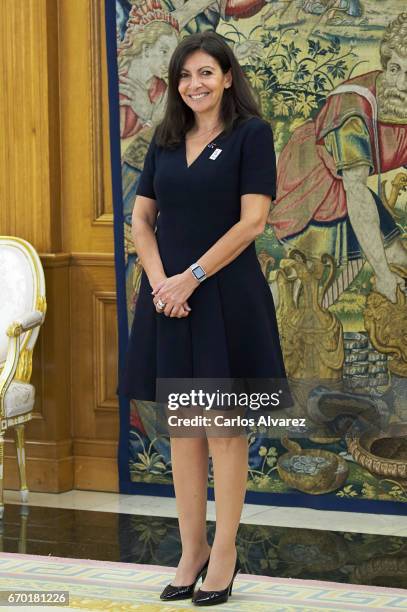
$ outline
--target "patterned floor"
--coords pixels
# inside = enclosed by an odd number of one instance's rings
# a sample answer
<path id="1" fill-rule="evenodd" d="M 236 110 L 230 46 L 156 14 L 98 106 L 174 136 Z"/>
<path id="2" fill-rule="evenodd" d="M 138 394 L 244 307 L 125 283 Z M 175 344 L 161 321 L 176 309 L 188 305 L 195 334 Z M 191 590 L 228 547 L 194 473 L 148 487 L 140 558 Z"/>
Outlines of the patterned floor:
<path id="1" fill-rule="evenodd" d="M 0 591 L 15 590 L 69 591 L 70 597 L 69 607 L 57 608 L 43 607 L 48 610 L 52 609 L 127 612 L 137 611 L 150 612 L 174 612 L 181 609 L 194 609 L 190 601 L 174 603 L 170 605 L 160 604 L 159 593 L 175 573 L 173 568 L 143 565 L 5 553 L 0 553 Z M 407 609 L 407 594 L 406 590 L 367 586 L 244 575 L 238 575 L 232 596 L 227 604 L 222 605 L 222 612 L 234 610 L 256 612 L 315 612 L 319 610 L 328 612 L 358 611 L 363 612 L 367 610 L 394 611 Z M 26 609 L 42 609 L 35 607 Z"/>
<path id="2" fill-rule="evenodd" d="M 407 592 L 407 537 L 325 529 L 322 523 L 326 513 L 321 512 L 321 529 L 310 529 L 300 516 L 297 524 L 303 527 L 287 527 L 257 524 L 240 524 L 237 537 L 237 548 L 243 574 L 288 579 L 367 585 L 403 589 Z M 150 516 L 109 512 L 12 505 L 6 505 L 3 521 L 0 526 L 0 552 L 59 557 L 73 559 L 94 559 L 98 561 L 132 563 L 138 566 L 161 566 L 176 568 L 181 554 L 181 545 L 177 519 L 166 516 Z M 208 520 L 207 528 L 209 542 L 214 541 L 215 523 Z M 386 523 L 391 523 L 393 517 L 381 517 Z M 336 527 L 336 521 L 332 519 L 330 527 Z"/>

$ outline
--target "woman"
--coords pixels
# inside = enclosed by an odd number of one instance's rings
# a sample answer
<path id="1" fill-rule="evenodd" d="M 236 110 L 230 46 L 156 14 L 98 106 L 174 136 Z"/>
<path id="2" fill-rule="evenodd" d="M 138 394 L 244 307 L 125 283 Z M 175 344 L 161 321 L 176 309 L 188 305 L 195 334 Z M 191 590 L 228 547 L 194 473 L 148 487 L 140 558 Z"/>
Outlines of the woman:
<path id="1" fill-rule="evenodd" d="M 144 269 L 131 335 L 126 368 L 121 384 L 123 393 L 132 398 L 156 401 L 156 379 L 213 379 L 248 380 L 285 378 L 272 297 L 256 256 L 254 240 L 264 229 L 271 201 L 275 196 L 275 158 L 271 128 L 262 119 L 243 73 L 232 51 L 220 36 L 211 31 L 186 37 L 175 50 L 169 65 L 168 102 L 164 118 L 157 128 L 146 157 L 133 212 L 133 238 Z M 210 605 L 227 601 L 238 567 L 235 541 L 246 489 L 248 457 L 247 437 L 241 435 L 223 436 L 218 433 L 212 436 L 171 436 L 171 456 L 182 546 L 182 554 L 174 581 L 164 589 L 160 599 L 171 600 L 192 597 L 195 605 Z M 209 453 L 213 460 L 217 526 L 212 549 L 208 545 L 206 531 L 206 504 Z M 193 594 L 194 586 L 201 575 L 206 575 L 201 588 Z"/>

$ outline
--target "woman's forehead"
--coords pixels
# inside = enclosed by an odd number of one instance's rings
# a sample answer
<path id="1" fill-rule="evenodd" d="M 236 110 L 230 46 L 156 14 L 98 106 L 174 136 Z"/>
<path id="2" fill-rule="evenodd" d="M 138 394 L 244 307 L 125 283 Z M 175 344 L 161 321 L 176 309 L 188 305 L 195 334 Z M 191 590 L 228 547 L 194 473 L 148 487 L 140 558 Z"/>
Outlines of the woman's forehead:
<path id="1" fill-rule="evenodd" d="M 183 65 L 183 69 L 187 70 L 192 69 L 199 69 L 203 67 L 210 67 L 215 68 L 218 66 L 218 62 L 212 56 L 205 52 L 201 50 L 197 50 L 190 55 L 186 58 Z"/>

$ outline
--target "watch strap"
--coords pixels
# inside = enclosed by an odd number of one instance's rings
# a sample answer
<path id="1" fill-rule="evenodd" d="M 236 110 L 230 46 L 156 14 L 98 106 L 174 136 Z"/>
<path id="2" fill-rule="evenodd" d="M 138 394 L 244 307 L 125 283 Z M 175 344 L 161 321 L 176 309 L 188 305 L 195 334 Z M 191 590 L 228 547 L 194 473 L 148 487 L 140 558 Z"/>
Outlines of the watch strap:
<path id="1" fill-rule="evenodd" d="M 206 277 L 206 273 L 202 266 L 196 263 L 195 263 L 190 266 L 190 269 L 193 275 L 198 282 L 202 282 L 204 281 Z"/>

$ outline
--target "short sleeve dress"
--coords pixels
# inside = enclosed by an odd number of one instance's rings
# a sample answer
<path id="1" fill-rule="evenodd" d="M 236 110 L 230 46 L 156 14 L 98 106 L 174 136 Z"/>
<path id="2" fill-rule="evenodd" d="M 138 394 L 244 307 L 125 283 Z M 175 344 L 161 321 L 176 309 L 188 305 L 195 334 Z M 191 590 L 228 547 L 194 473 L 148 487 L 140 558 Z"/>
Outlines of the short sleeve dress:
<path id="1" fill-rule="evenodd" d="M 188 300 L 192 312 L 185 318 L 171 318 L 156 312 L 152 299 L 149 280 L 143 271 L 128 348 L 126 365 L 119 380 L 119 391 L 127 397 L 147 401 L 156 401 L 156 379 L 180 378 L 241 379 L 286 379 L 272 295 L 257 258 L 254 240 L 239 256 L 200 284 Z M 165 272 L 169 276 L 182 272 L 195 262 L 240 219 L 241 196 L 245 194 L 265 194 L 274 200 L 276 196 L 276 166 L 272 130 L 264 120 L 254 117 L 236 123 L 231 131 L 221 133 L 201 153 L 191 165 L 187 167 L 185 142 L 173 149 L 158 147 L 153 139 L 148 150 L 136 194 L 156 199 L 158 211 L 156 237 Z"/>

